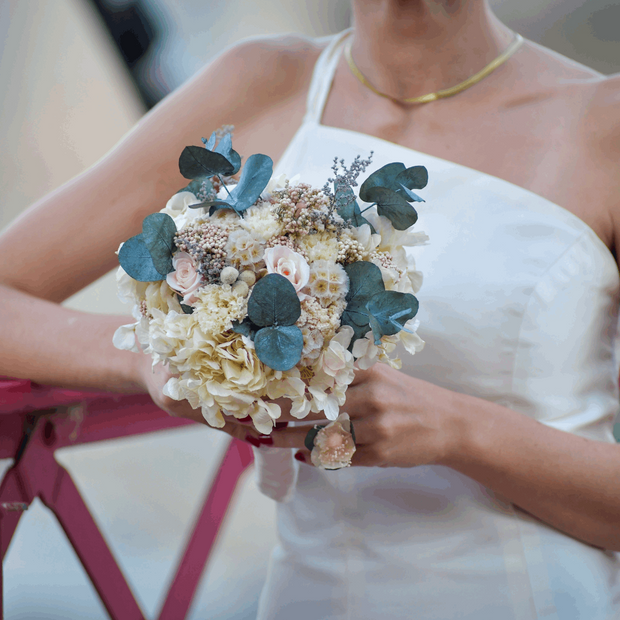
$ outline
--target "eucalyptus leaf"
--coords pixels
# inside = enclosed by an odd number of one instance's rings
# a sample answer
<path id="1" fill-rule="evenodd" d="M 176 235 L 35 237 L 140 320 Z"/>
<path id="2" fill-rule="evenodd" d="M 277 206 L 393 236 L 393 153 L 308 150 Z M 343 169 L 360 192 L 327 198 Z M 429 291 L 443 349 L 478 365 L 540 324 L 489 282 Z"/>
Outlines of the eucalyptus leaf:
<path id="1" fill-rule="evenodd" d="M 179 168 L 181 173 L 185 178 L 192 179 L 204 176 L 212 176 L 219 174 L 230 175 L 235 167 L 223 155 L 206 149 L 195 146 L 187 146 L 183 151 L 179 159 Z"/>
<path id="2" fill-rule="evenodd" d="M 274 370 L 285 371 L 292 369 L 300 360 L 303 348 L 303 335 L 300 329 L 295 325 L 276 325 L 269 327 L 265 327 L 256 332 L 254 343 L 257 356 L 263 363 Z"/>
<path id="3" fill-rule="evenodd" d="M 163 274 L 167 274 L 173 271 L 172 257 L 176 249 L 174 241 L 174 236 L 177 231 L 174 221 L 169 215 L 162 213 L 155 213 L 146 217 L 143 221 L 142 239 L 149 251 L 152 259 L 153 264 L 159 273 Z"/>
<path id="4" fill-rule="evenodd" d="M 119 261 L 121 266 L 128 275 L 134 279 L 141 282 L 151 282 L 163 280 L 166 276 L 157 271 L 148 248 L 144 242 L 141 233 L 131 238 L 124 243 L 119 252 Z"/>
<path id="5" fill-rule="evenodd" d="M 373 331 L 375 342 L 378 345 L 382 336 L 397 334 L 404 326 L 406 322 L 417 314 L 419 306 L 419 302 L 414 295 L 407 293 L 403 293 L 396 291 L 384 291 L 370 298 L 366 306 L 369 316 L 369 323 Z"/>
<path id="6" fill-rule="evenodd" d="M 349 290 L 345 298 L 347 302 L 365 304 L 375 295 L 385 290 L 385 286 L 382 277 L 380 268 L 376 265 L 368 261 L 356 261 L 345 266 L 345 270 L 349 278 Z"/>
<path id="7" fill-rule="evenodd" d="M 402 184 L 398 193 L 402 193 L 408 201 L 423 202 L 425 202 L 422 198 L 409 189 L 403 185 Z"/>
<path id="8" fill-rule="evenodd" d="M 349 221 L 353 226 L 358 227 L 368 223 L 372 233 L 375 235 L 376 231 L 371 223 L 363 217 L 361 211 L 351 187 L 343 184 L 337 184 L 335 187 L 335 193 L 336 209 L 338 213 L 345 221 Z"/>
<path id="9" fill-rule="evenodd" d="M 288 326 L 293 325 L 301 315 L 301 305 L 294 287 L 283 275 L 272 273 L 263 277 L 255 284 L 248 302 L 248 317 L 256 326 L 265 327 L 274 325 L 279 326 Z"/>
<path id="10" fill-rule="evenodd" d="M 218 144 L 213 150 L 213 151 L 222 155 L 230 162 L 233 167 L 231 174 L 236 174 L 239 170 L 241 166 L 241 157 L 232 147 L 232 137 L 230 133 L 226 133 L 222 138 Z"/>
<path id="11" fill-rule="evenodd" d="M 177 294 L 177 298 L 179 302 L 181 308 L 184 314 L 193 314 L 194 310 L 194 308 L 193 307 L 182 303 L 183 297 Z"/>
<path id="12" fill-rule="evenodd" d="M 394 162 L 384 166 L 371 174 L 361 185 L 359 193 L 360 199 L 366 202 L 374 202 L 376 201 L 368 196 L 368 191 L 375 187 L 380 187 L 389 188 L 395 190 L 400 186 L 395 183 L 396 178 L 406 169 L 403 163 Z"/>
<path id="13" fill-rule="evenodd" d="M 261 154 L 254 154 L 249 157 L 243 168 L 239 182 L 231 192 L 230 200 L 233 201 L 234 207 L 238 212 L 243 211 L 253 205 L 267 185 L 273 173 L 273 161 L 269 156 Z"/>
<path id="14" fill-rule="evenodd" d="M 233 321 L 232 326 L 232 332 L 238 333 L 247 337 L 254 341 L 255 335 L 259 328 L 251 321 L 247 317 L 241 322 Z"/>
<path id="15" fill-rule="evenodd" d="M 197 197 L 203 193 L 208 194 L 212 193 L 214 189 L 211 180 L 212 177 L 208 176 L 202 176 L 194 179 L 185 187 L 181 191 L 188 191 L 192 193 Z M 189 208 L 196 208 L 196 205 L 189 205 Z"/>
<path id="16" fill-rule="evenodd" d="M 312 451 L 314 447 L 314 443 L 317 435 L 319 431 L 328 425 L 314 425 L 308 432 L 304 440 L 304 444 L 307 450 Z"/>
<path id="17" fill-rule="evenodd" d="M 403 196 L 392 190 L 384 187 L 372 187 L 366 193 L 371 202 L 377 202 L 377 213 L 388 218 L 396 230 L 405 230 L 414 224 L 418 220 L 417 212 L 407 201 Z"/>
<path id="18" fill-rule="evenodd" d="M 376 295 L 384 291 L 385 287 L 379 267 L 367 261 L 357 261 L 346 266 L 345 270 L 349 278 L 349 291 L 345 299 L 347 304 L 341 318 L 341 324 L 349 325 L 355 331 L 351 342 L 350 349 L 356 340 L 363 337 L 371 329 L 367 307 L 368 302 Z"/>
<path id="19" fill-rule="evenodd" d="M 423 189 L 428 183 L 428 170 L 423 166 L 414 166 L 400 172 L 394 180 L 394 184 L 390 186 L 385 186 L 394 189 L 401 185 L 409 189 Z"/>
<path id="20" fill-rule="evenodd" d="M 215 145 L 217 136 L 216 132 L 212 132 L 212 133 L 209 139 L 201 138 L 202 141 L 205 146 L 205 148 L 212 151 Z"/>

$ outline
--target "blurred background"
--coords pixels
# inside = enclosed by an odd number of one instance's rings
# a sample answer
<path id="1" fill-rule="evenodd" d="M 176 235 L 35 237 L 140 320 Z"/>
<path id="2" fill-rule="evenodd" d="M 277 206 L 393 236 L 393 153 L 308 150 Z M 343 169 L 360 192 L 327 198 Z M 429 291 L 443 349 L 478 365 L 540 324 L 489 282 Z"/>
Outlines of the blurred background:
<path id="1" fill-rule="evenodd" d="M 211 0 L 0 0 L 0 197 L 0 232 L 33 202 L 96 162 L 128 131 L 141 115 L 226 47 L 245 37 L 294 31 L 321 37 L 348 27 L 350 15 L 348 0 Z M 206 428 L 193 427 L 63 450 L 57 456 L 73 476 L 128 579 L 147 617 L 155 617 L 191 523 L 198 512 L 228 439 Z M 23 516 L 4 563 L 5 616 L 8 620 L 101 619 L 108 617 L 57 522 L 37 501 Z M 274 505 L 257 491 L 251 471 L 242 481 L 191 611 L 190 618 L 246 620 L 255 617 L 258 594 L 266 573 L 269 552 L 275 543 Z M 620 72 L 620 0 L 490 0 L 495 12 L 506 24 L 524 36 L 606 74 Z M 66 305 L 87 311 L 127 314 L 129 310 L 116 301 L 114 279 L 109 274 L 68 301 Z M 0 476 L 11 464 L 0 461 Z"/>

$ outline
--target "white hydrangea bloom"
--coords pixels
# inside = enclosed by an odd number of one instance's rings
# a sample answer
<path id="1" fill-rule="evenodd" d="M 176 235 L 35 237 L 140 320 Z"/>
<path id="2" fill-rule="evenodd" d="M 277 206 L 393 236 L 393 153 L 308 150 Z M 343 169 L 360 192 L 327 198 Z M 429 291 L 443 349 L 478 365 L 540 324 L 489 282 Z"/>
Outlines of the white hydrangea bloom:
<path id="1" fill-rule="evenodd" d="M 308 385 L 308 391 L 312 397 L 311 410 L 317 413 L 323 411 L 328 419 L 334 420 L 338 417 L 339 407 L 343 405 L 346 399 L 345 393 L 348 386 L 354 379 L 354 364 L 353 355 L 347 350 L 354 333 L 350 326 L 342 326 L 337 334 L 331 339 L 312 369 L 313 373 Z"/>
<path id="2" fill-rule="evenodd" d="M 378 234 L 373 234 L 369 225 L 364 223 L 362 226 L 350 228 L 345 233 L 357 241 L 362 246 L 364 254 L 367 255 L 371 254 L 379 245 L 382 237 Z"/>
<path id="3" fill-rule="evenodd" d="M 116 272 L 117 292 L 118 297 L 121 302 L 127 304 L 138 304 L 143 297 L 148 283 L 136 281 L 127 274 L 122 267 L 119 266 Z"/>

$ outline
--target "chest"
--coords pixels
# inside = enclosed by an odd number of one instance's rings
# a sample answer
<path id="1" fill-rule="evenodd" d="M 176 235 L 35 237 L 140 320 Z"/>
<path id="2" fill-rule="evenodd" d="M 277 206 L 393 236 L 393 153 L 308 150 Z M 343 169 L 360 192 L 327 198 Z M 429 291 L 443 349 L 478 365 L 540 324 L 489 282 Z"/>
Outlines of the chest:
<path id="1" fill-rule="evenodd" d="M 503 100 L 484 90 L 471 96 L 464 93 L 455 97 L 417 106 L 397 106 L 389 101 L 377 101 L 375 97 L 358 96 L 348 99 L 345 92 L 338 92 L 338 81 L 325 107 L 322 123 L 366 133 L 495 176 L 536 193 L 570 211 L 589 225 L 610 249 L 614 250 L 614 232 L 610 215 L 611 205 L 604 172 L 595 164 L 590 152 L 587 129 L 584 125 L 580 101 L 551 92 L 543 92 Z"/>

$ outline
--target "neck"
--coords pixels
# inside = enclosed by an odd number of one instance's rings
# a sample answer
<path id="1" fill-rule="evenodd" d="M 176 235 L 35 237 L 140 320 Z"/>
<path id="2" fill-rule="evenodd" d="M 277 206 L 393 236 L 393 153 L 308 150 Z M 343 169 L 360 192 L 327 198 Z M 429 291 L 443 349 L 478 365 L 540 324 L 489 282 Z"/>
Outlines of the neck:
<path id="1" fill-rule="evenodd" d="M 486 0 L 353 0 L 354 39 L 352 53 L 358 67 L 375 88 L 397 99 L 413 97 L 447 88 L 463 81 L 484 67 L 508 47 L 514 36 L 492 13 Z"/>

